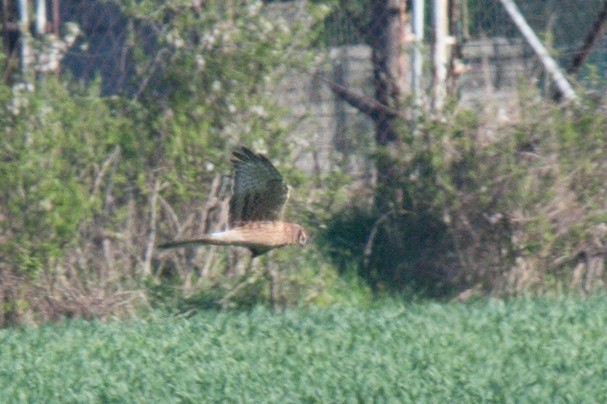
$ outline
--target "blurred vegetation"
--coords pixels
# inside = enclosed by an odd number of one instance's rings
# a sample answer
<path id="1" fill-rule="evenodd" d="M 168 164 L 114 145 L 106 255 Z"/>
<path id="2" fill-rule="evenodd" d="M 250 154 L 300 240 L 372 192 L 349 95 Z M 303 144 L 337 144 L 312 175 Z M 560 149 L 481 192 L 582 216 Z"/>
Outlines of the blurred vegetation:
<path id="1" fill-rule="evenodd" d="M 603 295 L 587 298 L 484 300 L 463 304 L 439 304 L 432 302 L 405 303 L 392 299 L 370 307 L 337 306 L 323 309 L 291 309 L 279 314 L 264 308 L 238 312 L 205 312 L 189 317 L 157 314 L 147 319 L 110 323 L 75 321 L 35 328 L 0 330 L 2 370 L 0 374 L 0 395 L 9 402 L 87 401 L 153 402 L 198 401 L 202 397 L 209 402 L 237 401 L 258 402 L 347 402 L 473 402 L 482 401 L 509 402 L 515 397 L 522 402 L 604 402 L 607 398 L 607 354 L 604 348 L 604 325 L 607 320 L 607 300 Z"/>
<path id="2" fill-rule="evenodd" d="M 248 254 L 213 248 L 157 257 L 154 247 L 157 240 L 185 236 L 221 228 L 225 223 L 230 151 L 241 143 L 267 153 L 296 188 L 303 201 L 309 193 L 320 207 L 329 201 L 310 193 L 313 183 L 297 169 L 285 165 L 297 151 L 286 136 L 290 128 L 284 121 L 286 111 L 275 96 L 276 86 L 292 68 L 304 69 L 314 61 L 308 28 L 324 11 L 313 9 L 295 24 L 266 13 L 261 2 L 166 2 L 149 0 L 142 2 L 116 2 L 131 26 L 127 58 L 135 62 L 131 94 L 101 98 L 98 83 L 79 84 L 67 77 L 60 79 L 50 76 L 35 83 L 35 89 L 21 84 L 0 86 L 0 122 L 5 129 L 0 150 L 0 256 L 0 323 L 35 322 L 51 318 L 105 316 L 169 301 L 204 295 L 217 308 L 217 300 L 235 288 L 225 306 L 272 300 L 277 307 L 326 297 L 326 290 L 339 281 L 312 248 L 301 255 L 290 251 L 276 253 L 271 264 L 263 260 L 250 277 Z M 289 214 L 306 224 L 307 210 L 300 208 Z"/>
<path id="3" fill-rule="evenodd" d="M 442 117 L 422 116 L 414 132 L 403 122 L 400 140 L 386 148 L 375 148 L 369 140 L 350 151 L 378 170 L 391 170 L 393 181 L 383 189 L 372 189 L 372 182 L 353 189 L 347 160 L 332 162 L 330 170 L 311 173 L 292 163 L 300 156 L 313 154 L 316 146 L 303 139 L 290 139 L 289 113 L 276 96 L 277 89 L 293 72 L 312 71 L 317 67 L 320 24 L 329 9 L 319 4 L 295 24 L 266 13 L 260 2 L 167 2 L 149 0 L 118 3 L 131 26 L 128 55 L 134 62 L 132 93 L 101 98 L 98 82 L 83 84 L 66 77 L 38 81 L 34 87 L 0 85 L 0 123 L 4 129 L 0 144 L 0 324 L 29 323 L 68 317 L 103 317 L 135 313 L 154 305 L 181 312 L 207 308 L 232 308 L 268 304 L 279 310 L 292 305 L 324 305 L 341 301 L 368 301 L 373 294 L 391 292 L 451 298 L 487 293 L 502 296 L 534 291 L 581 289 L 588 292 L 603 285 L 607 236 L 606 178 L 607 166 L 605 99 L 596 95 L 581 95 L 579 103 L 564 108 L 545 103 L 533 89 L 521 87 L 515 119 L 497 123 L 498 112 L 489 106 L 475 111 L 453 102 Z M 230 151 L 241 143 L 267 153 L 294 188 L 287 216 L 309 228 L 315 242 L 306 249 L 281 249 L 252 263 L 246 251 L 212 247 L 158 254 L 154 247 L 158 240 L 188 237 L 225 226 Z M 389 204 L 375 205 L 373 196 L 382 195 Z"/>
<path id="4" fill-rule="evenodd" d="M 390 189 L 376 191 L 390 194 L 391 206 L 350 207 L 336 214 L 326 233 L 329 257 L 340 267 L 352 267 L 352 260 L 358 263 L 359 273 L 369 281 L 375 290 L 408 290 L 428 296 L 466 296 L 489 293 L 500 296 L 536 291 L 581 289 L 587 292 L 604 285 L 605 249 L 607 242 L 607 193 L 602 180 L 607 174 L 606 120 L 603 113 L 605 100 L 601 97 L 588 96 L 575 105 L 564 108 L 547 104 L 534 89 L 521 88 L 519 114 L 517 121 L 495 123 L 491 112 L 478 113 L 456 103 L 440 118 L 426 118 L 412 135 L 403 127 L 401 142 L 387 150 L 379 149 L 374 156 L 377 168 L 390 166 L 394 174 Z"/>

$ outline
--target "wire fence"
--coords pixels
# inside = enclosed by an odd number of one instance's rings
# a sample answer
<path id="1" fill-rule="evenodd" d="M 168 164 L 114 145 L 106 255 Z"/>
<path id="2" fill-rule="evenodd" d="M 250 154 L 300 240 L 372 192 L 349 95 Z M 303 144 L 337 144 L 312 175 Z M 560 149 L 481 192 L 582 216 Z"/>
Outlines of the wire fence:
<path id="1" fill-rule="evenodd" d="M 347 156 L 352 149 L 369 146 L 369 133 L 375 133 L 377 142 L 388 141 L 396 135 L 390 133 L 389 116 L 393 96 L 408 98 L 415 90 L 411 73 L 415 49 L 420 49 L 424 65 L 420 83 L 422 104 L 429 107 L 436 91 L 437 72 L 432 68 L 436 25 L 436 0 L 424 2 L 424 39 L 418 44 L 413 33 L 413 2 L 401 0 L 364 1 L 340 0 L 316 30 L 320 32 L 315 43 L 319 54 L 325 54 L 324 62 L 316 66 L 317 71 L 294 72 L 289 80 L 278 85 L 278 95 L 291 112 L 290 120 L 300 122 L 293 130 L 293 138 L 310 139 L 316 147 L 316 154 L 303 162 L 306 169 L 327 169 L 336 151 Z M 499 0 L 450 0 L 447 4 L 447 33 L 452 40 L 449 45 L 448 72 L 442 81 L 447 82 L 446 90 L 462 102 L 483 106 L 488 99 L 498 100 L 508 109 L 508 103 L 515 104 L 515 95 L 521 82 L 533 85 L 544 82 L 544 92 L 548 94 L 550 81 L 544 69 Z M 100 79 L 102 94 L 136 94 L 141 83 L 133 81 L 135 65 L 133 58 L 134 40 L 148 41 L 140 47 L 153 51 L 155 34 L 152 29 L 143 35 L 133 35 L 134 30 L 147 30 L 122 14 L 116 3 L 107 1 L 48 0 L 46 6 L 47 34 L 64 38 L 66 22 L 77 26 L 80 33 L 71 46 L 61 54 L 61 71 L 81 80 Z M 590 31 L 604 3 L 600 0 L 517 1 L 526 20 L 564 70 Z M 9 60 L 19 59 L 20 15 L 16 2 L 3 2 L 4 48 Z M 306 1 L 265 2 L 268 11 L 294 23 L 305 13 Z M 596 67 L 599 77 L 605 78 L 607 63 L 607 41 L 603 39 L 591 50 L 587 64 Z M 372 176 L 364 162 L 358 162 L 349 168 L 366 181 Z M 8 79 L 18 73 L 15 62 L 5 70 L 4 77 Z M 37 2 L 30 2 L 30 13 L 34 18 L 39 7 Z M 334 87 L 318 79 L 318 70 Z M 397 35 L 396 42 L 390 43 L 391 32 Z M 398 21 L 391 19 L 392 12 L 398 14 Z M 237 7 L 236 3 L 228 2 L 225 7 Z M 588 70 L 577 76 L 583 78 Z M 378 105 L 389 107 L 383 111 Z"/>
<path id="2" fill-rule="evenodd" d="M 324 62 L 315 65 L 315 71 L 294 72 L 289 80 L 278 85 L 278 95 L 291 112 L 291 120 L 300 122 L 293 130 L 293 137 L 312 139 L 319 153 L 304 164 L 309 170 L 313 167 L 327 168 L 333 151 L 345 152 L 370 143 L 369 133 L 374 133 L 379 144 L 393 138 L 389 123 L 393 99 L 410 97 L 418 85 L 422 104 L 429 107 L 436 94 L 436 81 L 447 83 L 446 90 L 461 101 L 474 105 L 483 105 L 489 99 L 513 103 L 520 83 L 543 84 L 544 94 L 548 94 L 550 81 L 542 65 L 499 0 L 442 0 L 447 7 L 446 31 L 449 53 L 444 63 L 449 67 L 443 78 L 433 67 L 437 25 L 435 5 L 442 3 L 437 0 L 421 2 L 398 0 L 371 1 L 340 0 L 319 25 L 310 28 L 320 33 L 314 43 L 319 55 L 325 55 Z M 102 95 L 123 94 L 134 96 L 143 83 L 133 81 L 135 40 L 148 42 L 137 45 L 154 55 L 155 32 L 124 16 L 116 3 L 110 1 L 38 0 L 2 3 L 2 26 L 6 65 L 3 76 L 6 81 L 18 76 L 19 45 L 25 40 L 23 18 L 18 5 L 29 4 L 29 20 L 36 20 L 38 11 L 43 10 L 48 24 L 43 34 L 32 28 L 32 36 L 42 40 L 46 35 L 64 47 L 59 51 L 60 71 L 84 81 L 100 79 Z M 517 1 L 525 20 L 565 71 L 605 7 L 603 0 Z M 270 1 L 263 4 L 270 12 L 294 23 L 305 13 L 306 1 Z M 605 79 L 607 68 L 607 41 L 604 37 L 591 50 L 585 66 L 592 66 L 600 78 Z M 415 37 L 412 15 L 414 4 L 424 3 L 423 40 Z M 412 75 L 416 49 L 421 51 L 423 70 L 418 84 Z M 78 27 L 79 35 L 67 41 L 65 27 L 69 24 Z M 577 77 L 581 83 L 591 69 L 582 69 Z M 368 170 L 360 169 L 361 178 L 370 178 Z M 247 4 L 227 2 L 226 8 Z M 146 33 L 133 36 L 135 29 Z"/>
<path id="3" fill-rule="evenodd" d="M 531 27 L 542 40 L 545 45 L 558 60 L 561 66 L 566 69 L 590 32 L 605 6 L 605 2 L 600 0 L 552 0 L 550 1 L 518 1 L 517 5 Z M 470 38 L 487 37 L 521 38 L 521 34 L 501 5 L 498 1 L 493 1 L 491 6 L 486 6 L 487 1 L 470 2 L 468 9 L 468 30 Z M 588 63 L 603 72 L 607 66 L 607 41 L 603 37 L 592 50 L 588 58 Z"/>
<path id="4" fill-rule="evenodd" d="M 424 104 L 429 106 L 436 92 L 437 71 L 432 68 L 437 30 L 435 6 L 442 1 L 424 1 L 423 40 L 415 36 L 412 15 L 414 2 L 401 0 L 364 1 L 340 0 L 318 26 L 309 27 L 317 32 L 316 46 L 323 62 L 314 65 L 315 70 L 294 72 L 277 85 L 277 96 L 290 112 L 290 122 L 299 122 L 292 129 L 293 139 L 306 139 L 315 146 L 313 154 L 302 159 L 301 166 L 308 171 L 319 170 L 328 171 L 338 155 L 352 159 L 349 169 L 355 179 L 365 182 L 372 181 L 374 175 L 368 163 L 359 159 L 366 154 L 349 152 L 390 141 L 396 136 L 390 122 L 396 107 L 395 100 L 408 98 L 415 90 L 412 75 L 416 49 L 420 49 L 424 67 L 419 85 Z M 29 4 L 29 20 L 36 20 L 37 14 L 43 9 L 48 25 L 41 33 L 38 28 L 26 33 L 40 40 L 47 36 L 71 45 L 60 52 L 61 66 L 60 71 L 86 81 L 99 78 L 103 95 L 122 94 L 135 96 L 142 83 L 133 81 L 135 40 L 147 42 L 138 46 L 156 58 L 161 54 L 154 50 L 156 33 L 122 14 L 119 6 L 112 1 L 39 0 L 2 3 L 4 49 L 8 60 L 3 76 L 7 81 L 18 74 L 18 63 L 11 63 L 23 56 L 19 51 L 20 42 L 24 42 L 23 19 L 18 5 Z M 534 84 L 549 81 L 542 66 L 499 0 L 442 0 L 448 13 L 445 28 L 450 56 L 444 61 L 448 65 L 447 90 L 461 101 L 483 106 L 489 99 L 516 104 L 515 94 L 521 82 Z M 598 0 L 517 1 L 523 15 L 537 36 L 565 69 L 599 17 L 604 1 Z M 306 11 L 306 1 L 265 2 L 267 11 L 291 23 L 297 22 Z M 607 66 L 607 41 L 603 38 L 591 51 L 588 61 L 604 79 Z M 65 29 L 67 22 L 78 27 L 79 35 L 67 41 Z M 243 6 L 249 3 L 226 2 L 225 8 Z M 195 0 L 190 7 L 197 8 Z"/>
<path id="5" fill-rule="evenodd" d="M 65 54 L 61 64 L 63 69 L 77 78 L 89 80 L 100 76 L 104 94 L 127 93 L 134 91 L 129 79 L 133 66 L 129 58 L 131 48 L 128 39 L 128 31 L 133 28 L 114 3 L 98 1 L 48 0 L 44 9 L 48 22 L 47 33 L 57 33 L 62 31 L 58 28 L 68 22 L 76 23 L 81 33 L 76 42 Z M 514 51 L 520 59 L 513 63 L 526 68 L 524 73 L 528 78 L 531 68 L 535 74 L 540 70 L 534 63 L 534 56 L 525 45 L 524 39 L 498 0 L 451 0 L 449 4 L 450 23 L 449 31 L 459 48 L 472 49 L 467 55 L 473 64 L 477 62 L 479 54 L 473 50 L 475 46 L 483 48 L 484 56 L 488 56 L 495 66 L 500 64 L 499 57 L 513 57 Z M 539 1 L 519 1 L 518 6 L 531 27 L 564 68 L 568 65 L 596 20 L 604 2 L 600 0 L 559 0 Z M 325 21 L 325 29 L 321 41 L 336 53 L 345 46 L 353 47 L 352 69 L 366 72 L 356 64 L 366 62 L 369 67 L 371 61 L 360 61 L 361 50 L 356 46 L 368 46 L 381 18 L 372 19 L 368 5 L 364 2 L 352 0 L 342 0 Z M 2 3 L 2 23 L 4 50 L 9 59 L 15 59 L 20 35 L 20 12 L 16 1 Z M 602 39 L 592 50 L 588 58 L 588 64 L 596 68 L 602 77 L 607 66 L 607 40 Z M 433 37 L 434 25 L 432 21 L 434 1 L 425 1 L 425 41 L 429 53 Z M 301 5 L 301 1 L 285 2 L 268 2 L 267 7 L 274 7 L 284 13 Z M 482 45 L 481 40 L 497 49 L 503 44 L 509 43 L 520 49 L 502 49 L 506 55 L 498 55 L 498 50 L 492 52 Z M 39 1 L 30 3 L 30 20 L 35 19 Z M 336 70 L 344 69 L 344 57 L 336 59 Z M 386 4 L 407 5 L 404 1 L 387 1 Z M 408 9 L 405 16 L 408 27 L 412 21 Z M 15 72 L 5 69 L 4 75 L 5 79 Z"/>

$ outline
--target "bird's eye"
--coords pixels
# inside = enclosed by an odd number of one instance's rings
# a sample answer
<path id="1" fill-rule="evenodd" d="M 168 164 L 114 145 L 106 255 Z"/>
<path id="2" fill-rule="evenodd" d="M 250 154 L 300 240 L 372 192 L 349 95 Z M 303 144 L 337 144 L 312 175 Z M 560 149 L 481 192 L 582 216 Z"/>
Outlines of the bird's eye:
<path id="1" fill-rule="evenodd" d="M 301 229 L 298 235 L 298 243 L 302 245 L 306 244 L 307 240 L 307 237 L 304 231 L 302 230 Z"/>

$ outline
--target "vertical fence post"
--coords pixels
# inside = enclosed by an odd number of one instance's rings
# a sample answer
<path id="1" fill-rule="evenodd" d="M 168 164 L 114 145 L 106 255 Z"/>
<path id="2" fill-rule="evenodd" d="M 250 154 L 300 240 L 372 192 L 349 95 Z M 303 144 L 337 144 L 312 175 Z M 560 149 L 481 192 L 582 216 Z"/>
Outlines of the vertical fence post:
<path id="1" fill-rule="evenodd" d="M 47 11 L 46 0 L 36 0 L 35 30 L 36 37 L 39 41 L 46 35 L 47 25 Z M 36 69 L 36 80 L 41 82 L 44 78 L 45 73 L 43 72 L 47 69 L 40 69 L 41 65 Z M 41 57 L 40 53 L 38 53 L 37 57 Z M 50 60 L 48 60 L 44 63 L 50 63 Z"/>
<path id="2" fill-rule="evenodd" d="M 416 115 L 423 102 L 422 97 L 423 92 L 422 87 L 423 59 L 423 53 L 422 55 L 424 36 L 424 0 L 414 0 L 413 5 L 413 28 L 415 39 L 415 43 L 413 55 L 412 84 Z"/>
<path id="3" fill-rule="evenodd" d="M 46 29 L 47 19 L 46 20 L 47 13 L 46 4 L 46 0 L 36 0 L 36 34 L 39 38 L 46 33 Z"/>
<path id="4" fill-rule="evenodd" d="M 447 40 L 448 28 L 447 7 L 448 3 L 447 0 L 434 0 L 433 4 L 434 22 L 434 54 L 433 60 L 434 64 L 433 103 L 433 107 L 435 111 L 439 111 L 443 107 L 446 96 L 447 62 Z"/>
<path id="5" fill-rule="evenodd" d="M 32 60 L 31 37 L 29 26 L 30 21 L 29 18 L 29 13 L 28 0 L 18 0 L 17 4 L 18 6 L 20 38 L 20 70 L 23 80 L 28 84 L 33 84 L 30 75 L 31 64 Z"/>

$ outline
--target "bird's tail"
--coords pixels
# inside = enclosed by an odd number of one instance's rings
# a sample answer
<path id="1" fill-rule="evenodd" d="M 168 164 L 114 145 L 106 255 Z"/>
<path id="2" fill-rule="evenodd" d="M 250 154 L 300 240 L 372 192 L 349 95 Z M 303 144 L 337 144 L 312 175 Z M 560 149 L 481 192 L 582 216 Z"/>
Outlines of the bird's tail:
<path id="1" fill-rule="evenodd" d="M 212 235 L 207 235 L 196 239 L 182 240 L 177 240 L 161 244 L 157 246 L 159 250 L 164 250 L 183 247 L 194 247 L 202 245 L 212 244 L 217 245 L 226 244 L 220 240 L 215 239 Z"/>

